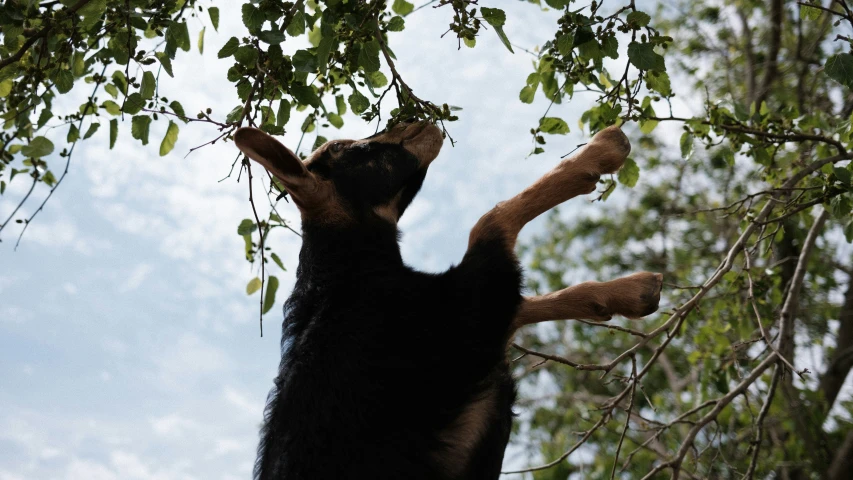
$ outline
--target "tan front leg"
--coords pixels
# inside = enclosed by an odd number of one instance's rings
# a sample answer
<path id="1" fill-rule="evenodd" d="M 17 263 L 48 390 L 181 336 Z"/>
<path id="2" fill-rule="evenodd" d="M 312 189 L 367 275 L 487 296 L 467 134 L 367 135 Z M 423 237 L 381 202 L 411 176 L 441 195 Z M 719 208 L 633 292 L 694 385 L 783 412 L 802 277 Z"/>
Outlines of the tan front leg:
<path id="1" fill-rule="evenodd" d="M 499 204 L 480 219 L 471 232 L 469 238 L 469 248 L 478 241 L 499 238 L 504 239 L 507 249 L 513 253 L 516 237 L 524 225 L 539 215 L 567 200 L 576 196 L 594 191 L 601 175 L 617 172 L 632 149 L 628 140 L 618 127 L 612 126 L 597 133 L 590 142 L 579 153 L 563 161 L 556 167 L 522 192 L 511 199 Z"/>
<path id="2" fill-rule="evenodd" d="M 528 324 L 552 320 L 575 319 L 585 319 L 603 321 L 608 320 L 616 314 L 631 318 L 639 318 L 650 314 L 658 309 L 663 275 L 658 273 L 641 272 L 607 282 L 587 282 L 545 295 L 524 298 L 513 323 L 514 330 Z"/>

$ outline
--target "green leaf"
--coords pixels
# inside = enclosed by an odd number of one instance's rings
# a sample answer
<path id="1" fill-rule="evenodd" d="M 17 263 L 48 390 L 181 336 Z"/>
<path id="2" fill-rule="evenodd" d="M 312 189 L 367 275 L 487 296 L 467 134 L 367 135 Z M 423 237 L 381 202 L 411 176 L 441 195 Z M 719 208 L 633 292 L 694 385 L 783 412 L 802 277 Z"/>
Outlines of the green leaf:
<path id="1" fill-rule="evenodd" d="M 824 70 L 827 75 L 834 80 L 849 88 L 853 88 L 853 55 L 846 53 L 841 53 L 828 58 L 825 65 Z"/>
<path id="2" fill-rule="evenodd" d="M 609 36 L 604 38 L 601 47 L 601 49 L 604 55 L 614 59 L 618 59 L 618 39 L 614 36 Z"/>
<path id="3" fill-rule="evenodd" d="M 328 138 L 318 135 L 312 147 L 312 151 L 317 149 L 321 146 L 328 142 Z"/>
<path id="4" fill-rule="evenodd" d="M 848 194 L 843 194 L 835 197 L 830 200 L 828 209 L 831 215 L 835 218 L 841 219 L 848 218 L 853 210 L 853 202 Z"/>
<path id="5" fill-rule="evenodd" d="M 104 90 L 114 99 L 118 97 L 118 89 L 114 84 L 110 83 L 104 85 Z"/>
<path id="6" fill-rule="evenodd" d="M 355 114 L 361 114 L 369 108 L 370 104 L 369 100 L 363 95 L 359 91 L 354 91 L 348 98 L 349 104 L 352 110 Z"/>
<path id="7" fill-rule="evenodd" d="M 493 27 L 502 42 L 511 53 L 514 53 L 512 46 L 503 30 L 502 26 L 495 26 Z"/>
<path id="8" fill-rule="evenodd" d="M 328 113 L 327 118 L 332 125 L 339 129 L 343 126 L 344 122 L 341 116 L 335 113 Z"/>
<path id="9" fill-rule="evenodd" d="M 631 42 L 628 47 L 628 55 L 630 63 L 642 70 L 652 70 L 662 72 L 666 70 L 663 57 L 655 52 L 651 43 L 645 43 Z"/>
<path id="10" fill-rule="evenodd" d="M 246 260 L 252 261 L 252 253 L 253 247 L 252 242 L 251 235 L 243 235 L 242 237 L 244 240 L 244 249 Z"/>
<path id="11" fill-rule="evenodd" d="M 556 9 L 560 9 L 564 8 L 570 4 L 572 0 L 545 0 L 546 4 L 551 7 Z"/>
<path id="12" fill-rule="evenodd" d="M 806 20 L 816 20 L 820 17 L 821 13 L 820 9 L 805 5 L 800 5 L 800 18 Z"/>
<path id="13" fill-rule="evenodd" d="M 143 98 L 140 93 L 135 92 L 127 97 L 124 104 L 123 111 L 128 114 L 133 115 L 141 111 L 144 107 L 146 102 Z"/>
<path id="14" fill-rule="evenodd" d="M 273 260 L 282 270 L 286 271 L 286 269 L 283 264 L 283 263 L 277 254 L 273 252 L 272 254 L 271 252 L 271 256 Z"/>
<path id="15" fill-rule="evenodd" d="M 159 152 L 160 156 L 164 156 L 171 152 L 174 147 L 176 143 L 178 138 L 179 128 L 177 124 L 171 121 L 170 121 L 167 128 L 167 131 L 161 143 Z"/>
<path id="16" fill-rule="evenodd" d="M 14 84 L 12 79 L 6 79 L 0 83 L 0 98 L 4 98 L 8 96 L 11 92 Z"/>
<path id="17" fill-rule="evenodd" d="M 78 78 L 83 76 L 86 72 L 85 59 L 85 54 L 82 52 L 75 52 L 72 57 L 71 70 L 73 75 Z"/>
<path id="18" fill-rule="evenodd" d="M 392 5 L 392 9 L 397 15 L 405 16 L 412 12 L 414 8 L 413 4 L 405 0 L 395 0 Z"/>
<path id="19" fill-rule="evenodd" d="M 680 139 L 680 146 L 681 154 L 684 159 L 688 159 L 692 155 L 694 148 L 694 138 L 693 134 L 689 132 L 685 132 Z"/>
<path id="20" fill-rule="evenodd" d="M 267 286 L 266 293 L 264 297 L 262 313 L 265 314 L 271 310 L 275 303 L 275 298 L 277 290 L 279 286 L 279 282 L 276 276 L 270 276 L 267 281 Z"/>
<path id="21" fill-rule="evenodd" d="M 84 140 L 89 138 L 93 136 L 98 130 L 100 126 L 100 123 L 92 123 L 88 129 L 87 130 L 83 137 Z"/>
<path id="22" fill-rule="evenodd" d="M 520 93 L 519 97 L 522 102 L 529 104 L 533 102 L 538 86 L 538 84 L 532 86 L 530 85 L 523 87 Z"/>
<path id="23" fill-rule="evenodd" d="M 106 7 L 106 0 L 91 0 L 82 7 L 77 10 L 77 13 L 83 18 L 79 25 L 83 28 L 86 29 L 92 26 L 100 20 L 101 16 L 105 13 Z"/>
<path id="24" fill-rule="evenodd" d="M 655 129 L 660 122 L 656 120 L 648 120 L 640 119 L 640 129 L 642 133 L 647 135 L 651 133 Z"/>
<path id="25" fill-rule="evenodd" d="M 375 71 L 365 75 L 365 79 L 370 87 L 376 88 L 380 88 L 388 84 L 387 77 L 380 71 Z"/>
<path id="26" fill-rule="evenodd" d="M 219 22 L 220 14 L 218 7 L 209 7 L 208 12 L 210 19 L 215 31 L 218 31 Z"/>
<path id="27" fill-rule="evenodd" d="M 137 115 L 132 117 L 131 126 L 131 133 L 133 138 L 141 141 L 143 145 L 147 145 L 149 137 L 149 133 L 151 120 L 151 117 L 144 115 Z"/>
<path id="28" fill-rule="evenodd" d="M 117 139 L 118 131 L 118 120 L 113 118 L 110 122 L 110 149 L 114 148 Z"/>
<path id="29" fill-rule="evenodd" d="M 484 20 L 494 27 L 500 27 L 504 25 L 506 20 L 506 16 L 504 11 L 500 9 L 484 7 L 480 9 Z"/>
<path id="30" fill-rule="evenodd" d="M 362 44 L 358 57 L 358 64 L 368 73 L 378 71 L 381 65 L 379 58 L 379 43 L 375 40 Z"/>
<path id="31" fill-rule="evenodd" d="M 68 70 L 59 70 L 53 75 L 52 79 L 59 93 L 63 94 L 69 92 L 73 88 L 74 78 L 72 72 Z"/>
<path id="32" fill-rule="evenodd" d="M 259 56 L 258 51 L 254 46 L 250 45 L 246 45 L 238 47 L 234 54 L 234 57 L 237 62 L 243 65 L 248 67 L 255 68 L 257 61 Z"/>
<path id="33" fill-rule="evenodd" d="M 181 104 L 177 101 L 172 101 L 169 105 L 173 112 L 181 118 L 185 123 L 189 123 L 189 119 L 187 118 L 184 110 Z"/>
<path id="34" fill-rule="evenodd" d="M 115 102 L 111 100 L 106 100 L 101 106 L 106 109 L 109 114 L 116 116 L 121 113 L 121 107 Z"/>
<path id="35" fill-rule="evenodd" d="M 665 97 L 671 96 L 672 94 L 670 79 L 667 73 L 663 72 L 658 72 L 648 71 L 645 76 L 646 81 L 649 88 L 659 93 Z"/>
<path id="36" fill-rule="evenodd" d="M 629 26 L 634 27 L 644 27 L 648 25 L 651 19 L 649 15 L 641 11 L 635 11 L 628 14 L 627 19 Z"/>
<path id="37" fill-rule="evenodd" d="M 293 86 L 291 89 L 291 94 L 296 101 L 304 105 L 309 105 L 316 108 L 320 108 L 321 102 L 313 86 Z"/>
<path id="38" fill-rule="evenodd" d="M 301 49 L 296 51 L 292 57 L 293 68 L 297 71 L 310 73 L 315 71 L 317 68 L 316 56 L 306 50 Z"/>
<path id="39" fill-rule="evenodd" d="M 853 243 L 853 219 L 851 219 L 847 224 L 844 229 L 845 240 L 846 239 L 848 243 Z M 3 192 L 1 191 L 0 191 L 1 194 Z"/>
<path id="40" fill-rule="evenodd" d="M 53 116 L 52 111 L 48 108 L 43 108 L 38 118 L 37 125 L 39 129 L 43 127 Z"/>
<path id="41" fill-rule="evenodd" d="M 176 47 L 188 52 L 191 47 L 191 43 L 187 24 L 184 22 L 173 21 L 168 28 L 166 34 L 167 42 L 171 42 Z"/>
<path id="42" fill-rule="evenodd" d="M 278 45 L 286 40 L 286 36 L 281 32 L 277 30 L 264 30 L 259 33 L 258 36 L 259 39 L 264 42 L 273 45 Z"/>
<path id="43" fill-rule="evenodd" d="M 287 27 L 286 32 L 293 37 L 297 37 L 303 35 L 305 32 L 305 16 L 302 11 L 298 11 L 294 16 L 290 23 Z"/>
<path id="44" fill-rule="evenodd" d="M 388 24 L 388 31 L 398 32 L 404 30 L 405 26 L 405 22 L 403 18 L 399 16 L 395 16 L 391 18 Z"/>
<path id="45" fill-rule="evenodd" d="M 73 143 L 77 141 L 80 137 L 78 127 L 74 124 L 70 124 L 69 131 L 66 138 L 66 143 Z"/>
<path id="46" fill-rule="evenodd" d="M 463 43 L 469 48 L 474 48 L 476 45 L 476 38 L 471 38 L 463 37 Z"/>
<path id="47" fill-rule="evenodd" d="M 50 140 L 43 136 L 37 136 L 30 140 L 28 145 L 24 146 L 21 150 L 21 152 L 25 157 L 38 158 L 43 157 L 51 154 L 54 150 L 54 145 Z"/>
<path id="48" fill-rule="evenodd" d="M 140 89 L 140 93 L 143 99 L 149 100 L 154 97 L 156 85 L 156 81 L 153 73 L 149 71 L 144 71 Z"/>
<path id="49" fill-rule="evenodd" d="M 163 68 L 170 77 L 174 77 L 173 69 L 172 68 L 171 59 L 167 53 L 163 52 L 158 52 L 154 54 L 158 60 L 161 64 Z"/>
<path id="50" fill-rule="evenodd" d="M 226 122 L 231 123 L 236 122 L 242 118 L 244 111 L 244 105 L 239 105 L 231 110 L 226 116 Z"/>
<path id="51" fill-rule="evenodd" d="M 566 122 L 560 118 L 554 117 L 544 117 L 540 119 L 539 129 L 544 133 L 553 134 L 565 134 L 569 133 L 569 128 Z"/>
<path id="52" fill-rule="evenodd" d="M 231 37 L 226 43 L 220 50 L 217 55 L 219 59 L 229 57 L 233 55 L 237 50 L 239 46 L 239 40 L 235 37 Z"/>
<path id="53" fill-rule="evenodd" d="M 251 34 L 259 31 L 264 24 L 266 20 L 265 16 L 261 10 L 250 3 L 243 4 L 241 9 L 243 22 Z"/>
<path id="54" fill-rule="evenodd" d="M 617 177 L 620 183 L 632 189 L 636 184 L 638 180 L 640 171 L 638 166 L 634 160 L 628 157 L 619 171 Z"/>
<path id="55" fill-rule="evenodd" d="M 337 97 L 336 95 L 336 104 L 337 112 L 339 115 L 343 115 L 347 112 L 347 108 L 345 100 L 343 96 L 342 95 L 338 95 Z"/>
<path id="56" fill-rule="evenodd" d="M 203 54 L 204 48 L 204 37 L 206 29 L 206 27 L 203 27 L 199 33 L 199 34 L 197 42 L 198 49 L 200 54 Z"/>
<path id="57" fill-rule="evenodd" d="M 260 278 L 256 277 L 249 281 L 246 287 L 246 291 L 247 295 L 251 295 L 258 291 L 262 288 L 262 282 Z"/>
<path id="58" fill-rule="evenodd" d="M 255 222 L 250 219 L 243 219 L 240 223 L 237 230 L 237 234 L 242 236 L 243 235 L 249 235 L 254 232 L 257 228 Z"/>
<path id="59" fill-rule="evenodd" d="M 289 121 L 290 115 L 291 105 L 289 101 L 283 98 L 280 102 L 278 111 L 276 117 L 276 126 L 282 127 Z"/>
<path id="60" fill-rule="evenodd" d="M 49 186 L 53 187 L 56 183 L 57 181 L 55 177 L 51 171 L 46 171 L 44 175 L 42 177 L 42 181 Z"/>
<path id="61" fill-rule="evenodd" d="M 841 167 L 834 167 L 833 170 L 837 179 L 842 183 L 848 186 L 852 185 L 851 184 L 851 172 L 845 168 Z"/>
<path id="62" fill-rule="evenodd" d="M 574 40 L 574 36 L 571 32 L 567 34 L 564 34 L 557 37 L 556 42 L 557 48 L 560 54 L 564 56 L 568 55 L 571 51 L 573 47 Z"/>

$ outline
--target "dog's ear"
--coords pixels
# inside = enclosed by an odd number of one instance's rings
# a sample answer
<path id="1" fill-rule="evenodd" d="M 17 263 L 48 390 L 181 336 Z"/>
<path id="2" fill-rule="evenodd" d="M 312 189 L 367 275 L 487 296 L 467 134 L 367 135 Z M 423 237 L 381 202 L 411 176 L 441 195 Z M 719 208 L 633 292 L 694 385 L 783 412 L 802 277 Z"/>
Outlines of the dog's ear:
<path id="1" fill-rule="evenodd" d="M 267 133 L 255 128 L 244 127 L 237 130 L 234 136 L 236 146 L 251 159 L 259 163 L 283 183 L 287 190 L 298 206 L 305 208 L 322 199 L 316 198 L 318 192 L 318 179 L 310 172 L 306 168 L 303 162 L 290 150 Z"/>

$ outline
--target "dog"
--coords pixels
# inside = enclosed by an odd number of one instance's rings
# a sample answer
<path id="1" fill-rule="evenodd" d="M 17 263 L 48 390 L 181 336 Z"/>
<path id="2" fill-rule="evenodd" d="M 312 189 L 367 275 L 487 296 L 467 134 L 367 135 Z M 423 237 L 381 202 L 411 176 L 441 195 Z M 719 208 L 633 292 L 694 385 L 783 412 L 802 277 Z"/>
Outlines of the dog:
<path id="1" fill-rule="evenodd" d="M 540 321 L 578 318 L 605 321 L 616 313 L 633 319 L 657 310 L 663 276 L 644 271 L 609 282 L 588 282 L 542 296 L 522 297 L 523 275 L 513 249 L 519 232 L 530 220 L 570 198 L 594 191 L 600 176 L 618 171 L 631 149 L 627 138 L 616 126 L 599 131 L 585 147 L 512 199 L 498 204 L 478 221 L 470 232 L 468 248 L 460 263 L 440 274 L 422 273 L 407 266 L 401 257 L 397 223 L 422 186 L 426 173 L 442 146 L 443 135 L 435 125 L 424 121 L 399 125 L 363 140 L 338 140 L 325 143 L 304 161 L 271 136 L 255 128 L 240 128 L 234 135 L 235 145 L 282 182 L 301 214 L 303 239 L 294 289 L 284 306 L 281 364 L 266 406 L 254 476 L 260 480 L 377 479 L 497 480 L 511 429 L 516 389 L 506 352 L 516 329 Z"/>

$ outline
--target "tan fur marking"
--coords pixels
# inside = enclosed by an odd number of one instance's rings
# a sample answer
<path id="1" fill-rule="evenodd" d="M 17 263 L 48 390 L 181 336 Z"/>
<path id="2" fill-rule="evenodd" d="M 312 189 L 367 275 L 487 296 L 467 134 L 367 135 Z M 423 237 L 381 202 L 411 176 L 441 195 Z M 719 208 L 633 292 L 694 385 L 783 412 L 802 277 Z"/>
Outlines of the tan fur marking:
<path id="1" fill-rule="evenodd" d="M 447 445 L 444 449 L 433 453 L 433 458 L 445 471 L 447 476 L 455 478 L 462 473 L 468 464 L 472 452 L 485 433 L 497 407 L 495 387 L 492 387 L 482 393 L 480 397 L 468 404 L 458 418 L 447 428 L 438 434 L 438 438 Z"/>
<path id="2" fill-rule="evenodd" d="M 322 180 L 318 182 L 318 187 L 324 192 L 321 196 L 317 195 L 321 200 L 306 206 L 300 206 L 300 211 L 303 222 L 308 221 L 318 224 L 337 224 L 342 225 L 347 224 L 353 221 L 352 216 L 346 210 L 338 197 L 333 185 L 330 181 Z"/>
<path id="3" fill-rule="evenodd" d="M 469 248 L 479 240 L 496 235 L 504 236 L 509 251 L 514 251 L 515 242 L 518 234 L 524 225 L 546 211 L 573 197 L 594 191 L 600 175 L 612 173 L 619 169 L 630 152 L 630 145 L 626 137 L 618 127 L 608 127 L 595 135 L 588 145 L 574 156 L 563 161 L 556 167 L 512 199 L 501 203 L 481 218 L 472 230 L 469 239 Z"/>
<path id="4" fill-rule="evenodd" d="M 529 324 L 552 320 L 573 319 L 584 319 L 600 321 L 606 321 L 616 314 L 631 318 L 637 318 L 650 314 L 656 310 L 659 302 L 662 283 L 662 275 L 658 273 L 642 272 L 606 282 L 586 282 L 559 291 L 536 297 L 525 297 L 513 323 L 513 330 Z"/>
<path id="5" fill-rule="evenodd" d="M 381 217 L 396 225 L 399 219 L 399 202 L 403 193 L 401 191 L 391 199 L 389 203 L 375 207 L 374 212 Z"/>

